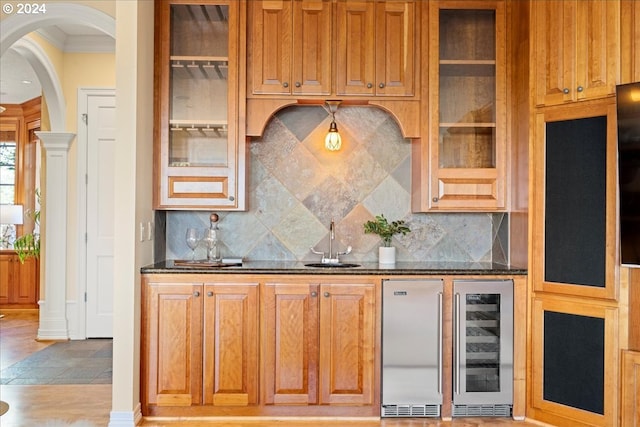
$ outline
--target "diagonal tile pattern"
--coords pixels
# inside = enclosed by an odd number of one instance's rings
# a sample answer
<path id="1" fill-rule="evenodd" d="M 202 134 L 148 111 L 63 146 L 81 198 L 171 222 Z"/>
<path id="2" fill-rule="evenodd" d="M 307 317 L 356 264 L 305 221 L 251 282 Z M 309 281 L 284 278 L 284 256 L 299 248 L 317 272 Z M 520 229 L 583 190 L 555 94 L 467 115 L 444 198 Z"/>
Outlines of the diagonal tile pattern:
<path id="1" fill-rule="evenodd" d="M 252 140 L 249 145 L 248 212 L 220 212 L 221 254 L 225 256 L 257 260 L 318 260 L 318 255 L 310 253 L 309 246 L 326 251 L 328 247 L 328 227 L 331 217 L 335 219 L 339 250 L 351 244 L 353 251 L 345 261 L 375 261 L 380 240 L 375 236 L 364 234 L 362 223 L 381 213 L 391 220 L 404 219 L 413 231 L 409 235 L 394 238 L 399 261 L 459 261 L 507 263 L 508 216 L 504 214 L 473 213 L 429 214 L 411 212 L 411 140 L 405 139 L 393 118 L 381 109 L 361 106 L 343 106 L 336 112 L 336 121 L 343 140 L 343 147 L 338 153 L 324 150 L 323 143 L 330 121 L 327 111 L 320 106 L 292 106 L 279 111 L 267 125 L 262 138 Z M 167 234 L 166 259 L 187 258 L 191 254 L 184 241 L 184 230 L 188 227 L 208 227 L 209 212 L 168 212 L 166 220 Z M 205 258 L 205 251 L 203 246 L 196 251 L 196 257 Z"/>

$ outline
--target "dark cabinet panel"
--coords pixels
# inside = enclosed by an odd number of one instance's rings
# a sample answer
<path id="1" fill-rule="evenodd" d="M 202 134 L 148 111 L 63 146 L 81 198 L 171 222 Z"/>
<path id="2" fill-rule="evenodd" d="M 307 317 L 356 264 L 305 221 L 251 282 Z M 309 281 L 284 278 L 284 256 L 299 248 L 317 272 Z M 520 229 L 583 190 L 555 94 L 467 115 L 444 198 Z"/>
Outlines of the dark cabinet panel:
<path id="1" fill-rule="evenodd" d="M 552 122 L 546 123 L 545 216 L 545 281 L 601 287 L 605 287 L 606 271 L 605 265 L 606 235 L 607 133 L 607 116 L 585 118 Z"/>

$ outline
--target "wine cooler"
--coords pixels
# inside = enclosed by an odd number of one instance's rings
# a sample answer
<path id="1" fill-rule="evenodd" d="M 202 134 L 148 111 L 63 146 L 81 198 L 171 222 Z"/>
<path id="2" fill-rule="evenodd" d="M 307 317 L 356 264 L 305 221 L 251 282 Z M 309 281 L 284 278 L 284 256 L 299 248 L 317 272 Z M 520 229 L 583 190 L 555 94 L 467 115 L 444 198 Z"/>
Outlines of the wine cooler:
<path id="1" fill-rule="evenodd" d="M 511 280 L 497 281 L 460 280 L 454 282 L 454 338 L 453 416 L 511 416 L 513 397 L 513 284 Z"/>

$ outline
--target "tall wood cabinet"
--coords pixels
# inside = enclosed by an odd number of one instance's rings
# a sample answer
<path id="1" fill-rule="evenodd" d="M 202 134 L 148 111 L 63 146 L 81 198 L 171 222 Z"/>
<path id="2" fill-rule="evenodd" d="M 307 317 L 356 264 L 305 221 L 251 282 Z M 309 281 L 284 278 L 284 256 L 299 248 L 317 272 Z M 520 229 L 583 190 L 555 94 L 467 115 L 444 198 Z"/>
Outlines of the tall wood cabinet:
<path id="1" fill-rule="evenodd" d="M 155 179 L 154 205 L 155 209 L 214 209 L 243 210 L 245 206 L 245 97 L 244 93 L 246 2 L 231 0 L 206 0 L 195 2 L 187 0 L 164 0 L 156 2 L 155 87 L 154 175 Z"/>
<path id="2" fill-rule="evenodd" d="M 531 212 L 532 229 L 530 278 L 531 284 L 530 360 L 528 378 L 530 401 L 526 412 L 531 418 L 554 425 L 597 426 L 615 426 L 619 417 L 620 347 L 625 343 L 627 303 L 620 293 L 616 203 L 617 185 L 617 151 L 615 98 L 608 98 L 542 108 L 536 112 L 534 149 L 532 153 Z"/>
<path id="3" fill-rule="evenodd" d="M 25 260 L 24 264 L 20 262 L 17 254 L 12 250 L 2 250 L 0 253 L 0 307 L 5 308 L 38 308 L 39 290 L 39 260 L 34 258 L 29 258 Z"/>
<path id="4" fill-rule="evenodd" d="M 500 1 L 429 2 L 429 49 L 431 53 L 429 64 L 428 121 L 423 121 L 421 143 L 415 144 L 412 155 L 413 167 L 413 211 L 463 211 L 472 210 L 497 211 L 506 209 L 506 132 L 506 26 L 505 3 Z"/>
<path id="5" fill-rule="evenodd" d="M 373 366 L 375 341 L 375 285 L 371 283 L 354 284 L 312 283 L 266 283 L 264 287 L 263 304 L 263 348 L 266 404 L 306 404 L 371 405 L 374 401 L 375 379 Z"/>
<path id="6" fill-rule="evenodd" d="M 249 283 L 185 283 L 166 281 L 144 281 L 143 288 L 144 313 L 143 322 L 143 361 L 142 380 L 143 412 L 150 415 L 156 407 L 176 407 L 198 405 L 229 406 L 241 406 L 256 405 L 258 397 L 258 285 Z"/>
<path id="7" fill-rule="evenodd" d="M 535 101 L 537 105 L 555 105 L 580 100 L 603 97 L 615 93 L 615 86 L 620 76 L 620 2 L 607 0 L 557 0 L 555 1 L 532 1 L 534 38 L 536 87 L 535 92 Z"/>

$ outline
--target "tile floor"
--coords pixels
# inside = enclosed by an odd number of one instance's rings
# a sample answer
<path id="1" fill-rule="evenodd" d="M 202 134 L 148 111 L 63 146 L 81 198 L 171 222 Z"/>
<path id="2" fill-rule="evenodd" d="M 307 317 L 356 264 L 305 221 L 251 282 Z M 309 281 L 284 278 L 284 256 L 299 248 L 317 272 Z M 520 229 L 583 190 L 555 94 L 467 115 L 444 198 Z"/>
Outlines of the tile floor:
<path id="1" fill-rule="evenodd" d="M 7 385 L 77 384 L 110 384 L 112 377 L 112 339 L 91 339 L 90 340 L 59 342 L 55 343 L 0 371 L 0 384 Z"/>

